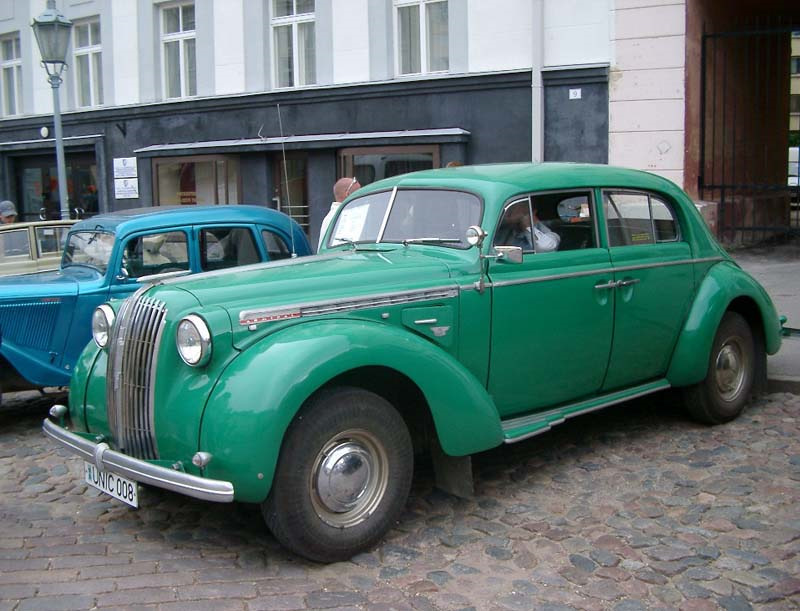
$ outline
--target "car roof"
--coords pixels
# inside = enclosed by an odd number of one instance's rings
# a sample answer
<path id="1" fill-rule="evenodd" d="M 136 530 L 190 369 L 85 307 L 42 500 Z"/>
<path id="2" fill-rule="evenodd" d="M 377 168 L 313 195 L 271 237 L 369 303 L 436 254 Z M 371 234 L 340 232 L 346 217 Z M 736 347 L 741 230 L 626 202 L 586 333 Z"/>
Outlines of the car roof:
<path id="1" fill-rule="evenodd" d="M 424 187 L 463 190 L 471 191 L 482 197 L 484 201 L 500 203 L 517 194 L 529 192 L 573 188 L 612 187 L 646 189 L 657 191 L 679 197 L 682 192 L 672 181 L 649 172 L 599 164 L 570 163 L 566 162 L 547 162 L 543 163 L 513 163 L 464 166 L 427 170 L 400 175 L 370 184 L 354 193 L 351 198 L 395 187 L 401 188 Z"/>
<path id="2" fill-rule="evenodd" d="M 249 205 L 236 205 L 182 206 L 178 205 L 136 208 L 100 214 L 81 221 L 73 227 L 73 231 L 82 231 L 100 229 L 117 233 L 127 233 L 143 230 L 151 230 L 172 227 L 219 223 L 259 223 L 279 226 L 288 233 L 289 229 L 288 217 L 277 211 L 263 206 Z"/>

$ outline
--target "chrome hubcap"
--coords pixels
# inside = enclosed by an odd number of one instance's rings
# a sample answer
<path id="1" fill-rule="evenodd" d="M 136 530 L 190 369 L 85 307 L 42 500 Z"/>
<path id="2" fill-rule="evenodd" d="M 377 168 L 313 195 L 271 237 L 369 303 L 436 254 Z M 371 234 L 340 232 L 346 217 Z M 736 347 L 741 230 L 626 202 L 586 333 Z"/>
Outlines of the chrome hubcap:
<path id="1" fill-rule="evenodd" d="M 743 350 L 737 338 L 730 338 L 721 348 L 717 356 L 715 367 L 715 381 L 721 397 L 726 401 L 733 401 L 740 393 L 745 381 L 746 364 Z"/>
<path id="2" fill-rule="evenodd" d="M 357 525 L 371 515 L 382 499 L 386 489 L 388 478 L 387 466 L 388 462 L 384 448 L 372 434 L 363 430 L 350 430 L 338 434 L 325 444 L 315 460 L 311 476 L 311 499 L 318 516 L 328 524 L 341 528 Z"/>

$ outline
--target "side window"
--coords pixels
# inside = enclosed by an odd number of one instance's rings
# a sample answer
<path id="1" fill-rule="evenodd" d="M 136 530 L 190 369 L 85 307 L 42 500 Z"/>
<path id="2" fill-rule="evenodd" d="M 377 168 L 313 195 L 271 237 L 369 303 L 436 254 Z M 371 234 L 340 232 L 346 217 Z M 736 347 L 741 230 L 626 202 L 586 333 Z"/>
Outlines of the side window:
<path id="1" fill-rule="evenodd" d="M 28 230 L 24 228 L 20 229 L 7 231 L 0 233 L 0 256 L 9 257 L 30 257 L 30 247 Z"/>
<path id="2" fill-rule="evenodd" d="M 596 232 L 592 209 L 592 194 L 590 190 L 557 192 L 532 195 L 534 218 L 534 227 L 542 231 L 548 230 L 554 234 L 553 239 L 558 239 L 557 250 L 565 251 L 597 247 Z"/>
<path id="3" fill-rule="evenodd" d="M 281 259 L 290 258 L 291 252 L 282 238 L 270 231 L 266 230 L 262 230 L 262 237 L 265 248 L 271 261 Z"/>
<path id="4" fill-rule="evenodd" d="M 261 262 L 260 256 L 251 230 L 245 227 L 216 227 L 203 229 L 200 233 L 201 267 L 204 271 L 227 268 Z"/>
<path id="5" fill-rule="evenodd" d="M 60 254 L 63 248 L 70 226 L 51 226 L 49 227 L 36 227 L 35 232 L 38 253 L 41 255 L 56 254 Z"/>
<path id="6" fill-rule="evenodd" d="M 494 246 L 514 246 L 521 247 L 524 252 L 534 252 L 533 238 L 531 231 L 532 224 L 530 202 L 529 197 L 513 202 L 506 207 L 496 231 L 494 242 Z"/>
<path id="7" fill-rule="evenodd" d="M 496 245 L 522 246 L 524 252 L 534 252 L 538 253 L 581 249 L 596 247 L 596 234 L 592 211 L 592 201 L 591 190 L 539 193 L 513 202 L 507 206 L 499 224 L 494 243 Z"/>
<path id="8" fill-rule="evenodd" d="M 127 271 L 130 278 L 135 278 L 155 274 L 189 269 L 187 238 L 185 233 L 181 231 L 157 233 L 134 237 L 126 243 L 123 253 L 123 265 Z"/>
<path id="9" fill-rule="evenodd" d="M 678 226 L 671 209 L 663 200 L 651 195 L 650 197 L 651 211 L 656 241 L 660 242 L 669 241 L 674 241 L 678 239 Z"/>
<path id="10" fill-rule="evenodd" d="M 678 235 L 678 225 L 670 207 L 661 199 L 646 193 L 630 192 L 605 192 L 603 198 L 610 246 L 653 244 L 659 242 L 676 240 Z"/>

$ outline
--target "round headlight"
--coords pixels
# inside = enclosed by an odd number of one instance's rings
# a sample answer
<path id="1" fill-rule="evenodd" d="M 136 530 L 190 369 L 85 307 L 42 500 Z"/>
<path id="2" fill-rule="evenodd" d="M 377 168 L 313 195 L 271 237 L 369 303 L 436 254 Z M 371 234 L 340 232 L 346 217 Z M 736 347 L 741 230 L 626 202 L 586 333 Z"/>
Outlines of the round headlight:
<path id="1" fill-rule="evenodd" d="M 196 315 L 192 314 L 183 318 L 177 326 L 176 343 L 179 354 L 186 364 L 192 366 L 201 366 L 207 363 L 211 355 L 211 334 L 204 320 Z"/>
<path id="2" fill-rule="evenodd" d="M 105 303 L 95 309 L 92 316 L 92 333 L 94 341 L 101 349 L 107 345 L 110 333 L 115 317 L 113 309 Z"/>

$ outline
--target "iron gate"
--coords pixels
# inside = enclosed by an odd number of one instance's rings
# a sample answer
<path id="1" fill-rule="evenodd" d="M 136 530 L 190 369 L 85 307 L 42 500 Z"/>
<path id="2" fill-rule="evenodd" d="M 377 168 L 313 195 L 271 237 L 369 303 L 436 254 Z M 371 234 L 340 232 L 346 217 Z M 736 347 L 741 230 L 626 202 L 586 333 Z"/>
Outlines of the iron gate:
<path id="1" fill-rule="evenodd" d="M 790 186 L 788 139 L 790 99 L 790 65 L 792 28 L 788 25 L 742 31 L 704 34 L 702 39 L 701 74 L 702 87 L 699 191 L 702 200 L 718 202 L 717 223 L 719 240 L 728 244 L 751 244 L 777 236 L 800 232 L 800 186 Z"/>

